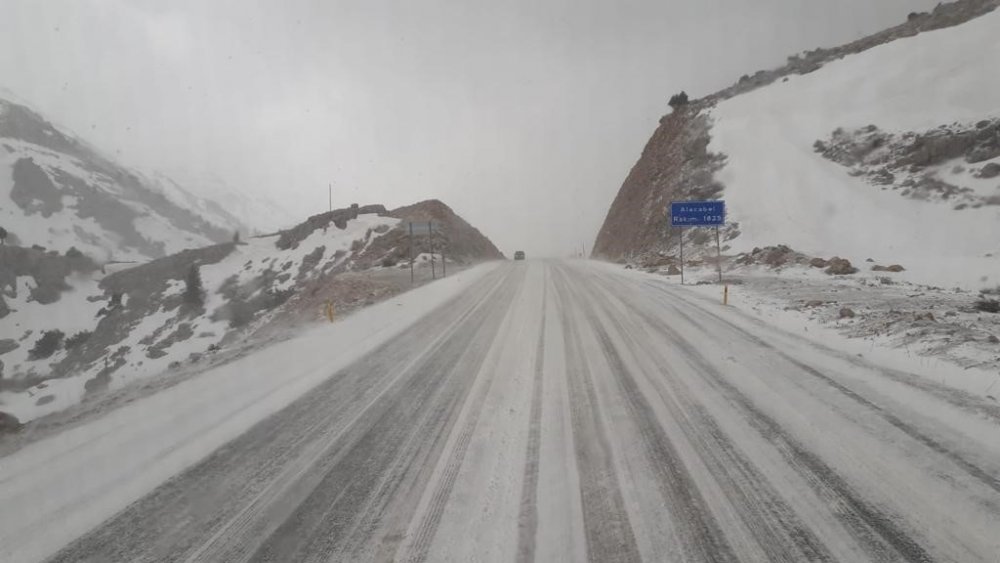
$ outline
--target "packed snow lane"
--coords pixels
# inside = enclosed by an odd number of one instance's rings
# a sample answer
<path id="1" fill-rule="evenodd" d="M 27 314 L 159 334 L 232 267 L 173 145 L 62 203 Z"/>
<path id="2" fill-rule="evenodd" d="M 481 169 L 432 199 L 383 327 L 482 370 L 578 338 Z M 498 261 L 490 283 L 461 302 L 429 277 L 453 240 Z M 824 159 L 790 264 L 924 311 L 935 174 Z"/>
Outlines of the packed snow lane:
<path id="1" fill-rule="evenodd" d="M 406 330 L 60 550 L 54 561 L 854 561 L 995 561 L 1000 549 L 1000 413 L 997 405 L 830 350 L 654 277 L 589 262 L 527 261 L 503 265 Z"/>

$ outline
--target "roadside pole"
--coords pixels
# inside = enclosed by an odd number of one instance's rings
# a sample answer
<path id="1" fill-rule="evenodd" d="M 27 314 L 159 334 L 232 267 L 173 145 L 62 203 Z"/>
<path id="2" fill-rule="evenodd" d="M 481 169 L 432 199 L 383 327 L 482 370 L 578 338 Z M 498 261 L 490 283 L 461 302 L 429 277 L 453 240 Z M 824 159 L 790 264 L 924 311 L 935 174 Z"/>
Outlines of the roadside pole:
<path id="1" fill-rule="evenodd" d="M 411 221 L 409 224 L 409 251 L 410 263 L 411 285 L 415 284 L 414 283 L 414 266 L 413 243 L 413 224 Z"/>
<path id="2" fill-rule="evenodd" d="M 683 241 L 683 227 L 679 227 L 680 249 L 680 267 L 681 285 L 684 285 L 684 264 Z"/>
<path id="3" fill-rule="evenodd" d="M 432 280 L 436 278 L 435 266 L 434 261 L 434 254 L 433 231 L 433 223 L 429 221 L 428 224 L 428 236 L 430 248 L 429 247 L 430 253 L 432 272 Z"/>
<path id="4" fill-rule="evenodd" d="M 442 264 L 442 278 L 446 277 L 446 268 L 445 249 L 447 240 L 443 240 L 440 252 Z"/>
<path id="5" fill-rule="evenodd" d="M 721 259 L 721 254 L 720 239 L 719 228 L 717 225 L 715 228 L 715 235 L 717 246 L 717 262 L 719 281 L 720 285 L 723 281 Z"/>

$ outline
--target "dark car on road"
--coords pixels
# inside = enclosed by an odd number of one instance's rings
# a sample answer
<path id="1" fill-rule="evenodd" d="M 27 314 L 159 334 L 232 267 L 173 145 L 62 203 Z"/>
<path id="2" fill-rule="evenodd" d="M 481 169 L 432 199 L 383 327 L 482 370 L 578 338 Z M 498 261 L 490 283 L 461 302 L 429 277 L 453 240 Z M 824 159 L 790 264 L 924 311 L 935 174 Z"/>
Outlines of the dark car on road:
<path id="1" fill-rule="evenodd" d="M 514 260 L 523 260 L 525 259 L 525 255 L 524 251 L 518 251 L 514 252 Z"/>

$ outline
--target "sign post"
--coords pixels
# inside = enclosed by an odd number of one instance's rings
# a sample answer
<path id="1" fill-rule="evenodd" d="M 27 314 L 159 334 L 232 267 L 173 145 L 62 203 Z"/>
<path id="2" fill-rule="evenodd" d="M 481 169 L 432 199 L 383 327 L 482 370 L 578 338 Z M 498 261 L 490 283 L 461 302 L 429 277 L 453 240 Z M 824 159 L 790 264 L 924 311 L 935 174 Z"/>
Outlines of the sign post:
<path id="1" fill-rule="evenodd" d="M 428 240 L 431 259 L 432 278 L 436 279 L 436 270 L 433 235 L 436 227 L 439 233 L 441 230 L 441 224 L 430 221 L 423 221 L 419 222 L 407 222 L 407 228 L 409 233 L 411 284 L 415 283 L 414 262 L 415 264 L 414 245 L 414 237 L 427 236 Z M 441 258 L 443 263 L 444 257 L 444 250 L 442 246 L 441 253 Z M 444 274 L 444 266 L 442 263 L 442 275 Z"/>
<path id="2" fill-rule="evenodd" d="M 717 263 L 719 282 L 721 284 L 723 280 L 722 274 L 721 259 L 721 252 L 720 239 L 719 228 L 717 225 L 715 228 L 715 235 L 717 246 Z"/>
<path id="3" fill-rule="evenodd" d="M 722 284 L 721 248 L 719 234 L 719 227 L 725 224 L 726 207 L 724 201 L 720 200 L 712 201 L 684 201 L 670 202 L 670 214 L 671 226 L 680 228 L 680 250 L 681 272 L 681 284 L 684 284 L 683 233 L 683 227 L 715 227 L 717 247 L 717 263 L 719 280 Z"/>
<path id="4" fill-rule="evenodd" d="M 684 283 L 684 266 L 683 243 L 683 230 L 681 227 L 680 234 L 680 257 L 681 285 L 685 284 Z"/>
<path id="5" fill-rule="evenodd" d="M 433 225 L 430 221 L 427 224 L 429 244 L 430 246 L 430 251 L 432 274 L 432 279 L 436 279 L 435 265 L 434 260 L 434 252 L 433 229 Z"/>
<path id="6" fill-rule="evenodd" d="M 410 263 L 411 285 L 414 283 L 414 266 L 413 243 L 413 223 L 409 223 L 409 247 Z"/>

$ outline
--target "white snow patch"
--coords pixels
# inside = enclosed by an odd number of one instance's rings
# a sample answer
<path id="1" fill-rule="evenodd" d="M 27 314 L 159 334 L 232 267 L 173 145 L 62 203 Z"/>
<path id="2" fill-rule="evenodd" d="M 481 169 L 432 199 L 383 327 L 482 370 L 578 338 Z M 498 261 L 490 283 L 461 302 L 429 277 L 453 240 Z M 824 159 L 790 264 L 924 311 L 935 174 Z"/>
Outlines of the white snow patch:
<path id="1" fill-rule="evenodd" d="M 740 285 L 728 285 L 728 302 L 730 306 L 786 333 L 799 336 L 820 346 L 863 358 L 876 365 L 908 373 L 976 395 L 982 396 L 1000 389 L 1000 373 L 974 367 L 966 368 L 942 359 L 912 354 L 908 350 L 891 346 L 886 338 L 849 338 L 832 326 L 825 326 L 810 318 L 807 312 L 787 308 L 788 302 L 750 291 Z M 725 287 L 714 283 L 697 285 L 691 284 L 691 280 L 709 280 L 716 274 L 703 269 L 686 271 L 688 283 L 683 288 L 721 304 Z M 623 270 L 620 266 L 594 261 L 595 267 L 610 269 L 627 275 L 656 280 L 661 283 L 681 285 L 679 276 L 664 276 L 633 270 Z M 783 276 L 793 273 L 793 277 L 809 279 L 818 275 L 808 270 L 799 269 L 783 272 Z M 731 317 L 729 321 L 740 326 L 739 317 Z M 817 274 L 834 283 L 826 274 Z M 743 322 L 742 326 L 752 329 L 752 325 Z"/>
<path id="2" fill-rule="evenodd" d="M 4 290 L 4 298 L 11 311 L 0 323 L 0 339 L 20 340 L 25 331 L 33 331 L 29 338 L 20 342 L 19 348 L 0 356 L 5 365 L 5 377 L 12 377 L 19 368 L 28 369 L 34 366 L 39 373 L 47 373 L 49 364 L 54 362 L 55 357 L 43 360 L 28 361 L 28 352 L 45 330 L 60 329 L 68 337 L 85 330 L 92 330 L 97 322 L 97 313 L 106 302 L 102 301 L 89 301 L 88 297 L 104 295 L 96 281 L 76 276 L 71 277 L 67 280 L 70 290 L 63 292 L 57 302 L 46 305 L 30 300 L 30 288 L 34 286 L 34 280 L 29 276 L 19 276 L 16 281 L 17 289 L 15 297 L 9 289 Z M 0 405 L 4 402 L 9 393 L 0 393 Z"/>
<path id="3" fill-rule="evenodd" d="M 955 211 L 946 205 L 906 199 L 849 176 L 845 168 L 813 152 L 813 143 L 840 127 L 850 128 L 874 124 L 891 132 L 923 131 L 951 122 L 971 123 L 1000 115 L 1000 73 L 995 71 L 1000 49 L 995 33 L 1000 27 L 1000 12 L 994 12 L 962 25 L 902 39 L 825 65 L 815 72 L 773 84 L 719 103 L 712 113 L 714 120 L 710 150 L 728 155 L 727 166 L 716 176 L 724 185 L 731 220 L 739 222 L 742 235 L 731 244 L 736 252 L 782 243 L 812 255 L 846 257 L 857 263 L 870 256 L 880 261 L 903 264 L 914 282 L 945 286 L 977 287 L 1000 276 L 1000 259 L 984 257 L 1000 248 L 1000 206 Z"/>

